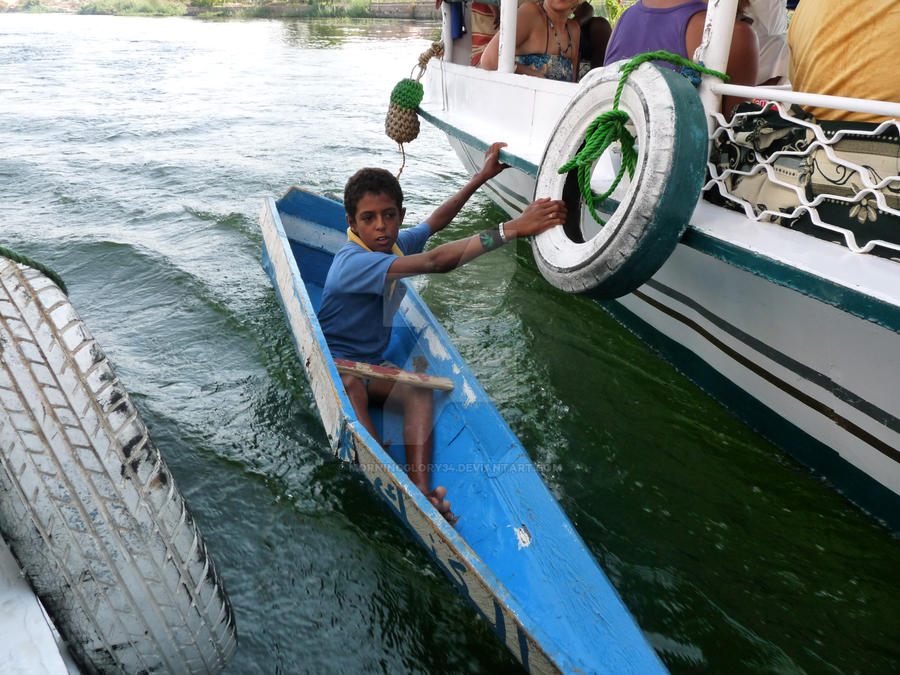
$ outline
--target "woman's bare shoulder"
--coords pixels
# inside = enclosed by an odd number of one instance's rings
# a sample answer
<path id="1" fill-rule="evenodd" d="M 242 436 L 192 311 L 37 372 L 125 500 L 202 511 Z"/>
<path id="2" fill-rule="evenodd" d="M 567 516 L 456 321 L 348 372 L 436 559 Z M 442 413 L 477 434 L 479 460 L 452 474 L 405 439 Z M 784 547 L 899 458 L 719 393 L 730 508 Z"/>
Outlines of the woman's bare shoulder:
<path id="1" fill-rule="evenodd" d="M 542 18 L 542 13 L 539 3 L 528 1 L 519 6 L 517 14 L 517 20 L 527 19 L 532 20 Z"/>

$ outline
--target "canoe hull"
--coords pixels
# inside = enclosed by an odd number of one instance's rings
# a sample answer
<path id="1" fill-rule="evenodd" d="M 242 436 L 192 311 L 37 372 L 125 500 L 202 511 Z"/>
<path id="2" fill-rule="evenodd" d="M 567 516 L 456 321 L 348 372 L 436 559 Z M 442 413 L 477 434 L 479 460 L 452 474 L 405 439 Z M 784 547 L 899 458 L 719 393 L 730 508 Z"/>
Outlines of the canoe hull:
<path id="1" fill-rule="evenodd" d="M 467 471 L 465 482 L 482 481 L 480 513 L 470 498 L 458 530 L 450 527 L 410 481 L 393 458 L 360 425 L 353 414 L 315 316 L 315 308 L 294 256 L 298 239 L 321 239 L 323 248 L 334 248 L 334 237 L 320 232 L 312 220 L 338 218 L 334 203 L 293 189 L 279 202 L 267 199 L 259 221 L 263 234 L 263 265 L 273 282 L 306 372 L 333 452 L 337 457 L 356 466 L 382 499 L 418 539 L 458 589 L 529 672 L 665 672 L 663 666 L 537 474 L 533 465 L 444 333 L 411 287 L 397 315 L 412 330 L 428 337 L 415 342 L 429 360 L 429 373 L 454 379 L 455 389 L 436 402 L 435 466 L 448 465 L 440 482 L 447 485 L 459 509 L 462 482 L 453 487 L 453 471 Z M 491 429 L 487 444 L 496 449 L 496 456 L 460 455 L 457 440 L 478 434 L 478 429 Z M 548 612 L 545 605 L 568 593 L 574 625 L 556 624 L 561 612 Z M 477 536 L 473 545 L 459 533 L 473 530 L 481 519 L 490 519 L 493 537 Z M 580 650 L 566 643 L 572 633 L 588 633 Z M 516 578 L 538 580 L 516 589 Z M 496 557 L 507 546 L 513 554 Z M 304 214 L 303 218 L 288 217 L 287 212 Z M 449 434 L 445 424 L 454 425 Z"/>

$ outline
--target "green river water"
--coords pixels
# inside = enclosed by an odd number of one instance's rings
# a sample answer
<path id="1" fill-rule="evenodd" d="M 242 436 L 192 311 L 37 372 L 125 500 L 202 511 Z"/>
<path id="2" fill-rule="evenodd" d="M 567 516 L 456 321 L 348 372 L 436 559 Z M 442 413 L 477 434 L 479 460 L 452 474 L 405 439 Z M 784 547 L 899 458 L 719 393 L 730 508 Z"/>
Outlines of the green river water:
<path id="1" fill-rule="evenodd" d="M 293 183 L 318 191 L 340 191 L 348 175 L 365 164 L 398 170 L 401 156 L 382 130 L 388 95 L 435 35 L 435 25 L 409 22 L 234 21 L 0 14 L 0 243 L 52 266 L 66 281 L 74 304 L 116 366 L 205 534 L 234 604 L 240 641 L 228 673 L 514 673 L 521 669 L 357 473 L 333 460 L 275 295 L 259 264 L 261 240 L 256 222 L 264 195 L 279 195 Z M 485 257 L 453 273 L 417 282 L 424 297 L 532 457 L 549 485 L 667 666 L 675 673 L 884 673 L 900 671 L 900 542 L 807 471 L 743 426 L 589 301 L 555 291 L 538 275 L 526 244 Z M 427 126 L 411 145 L 402 179 L 409 221 L 424 217 L 467 179 L 442 135 Z M 479 194 L 442 239 L 480 231 L 503 215 Z"/>

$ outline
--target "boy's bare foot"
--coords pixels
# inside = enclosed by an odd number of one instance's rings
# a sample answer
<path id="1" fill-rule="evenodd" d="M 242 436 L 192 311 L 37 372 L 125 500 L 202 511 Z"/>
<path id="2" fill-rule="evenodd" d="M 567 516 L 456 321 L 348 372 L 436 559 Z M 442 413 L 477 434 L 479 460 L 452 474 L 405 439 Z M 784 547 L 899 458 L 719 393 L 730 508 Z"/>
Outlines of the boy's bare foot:
<path id="1" fill-rule="evenodd" d="M 450 501 L 445 499 L 446 493 L 446 487 L 439 486 L 430 492 L 424 494 L 428 499 L 448 522 L 452 526 L 454 527 L 460 517 L 454 515 L 450 508 Z"/>

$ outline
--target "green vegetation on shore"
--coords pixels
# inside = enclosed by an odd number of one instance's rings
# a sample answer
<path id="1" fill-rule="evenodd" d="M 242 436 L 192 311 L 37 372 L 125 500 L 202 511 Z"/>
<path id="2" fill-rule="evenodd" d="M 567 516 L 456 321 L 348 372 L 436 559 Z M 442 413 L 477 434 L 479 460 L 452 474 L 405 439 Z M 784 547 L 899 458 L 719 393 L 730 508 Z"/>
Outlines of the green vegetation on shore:
<path id="1" fill-rule="evenodd" d="M 147 16 L 177 16 L 186 14 L 186 5 L 176 0 L 91 0 L 76 11 L 80 14 L 117 15 L 132 16 L 136 15 Z"/>
<path id="2" fill-rule="evenodd" d="M 380 16 L 377 8 L 378 0 L 315 0 L 276 2 L 268 2 L 264 0 L 246 0 L 235 2 L 227 0 L 19 0 L 5 11 L 34 13 L 49 12 L 60 12 L 84 14 L 163 16 L 227 16 L 264 18 L 268 17 L 343 18 L 366 18 Z M 431 6 L 431 0 L 418 0 Z M 416 0 L 409 3 L 411 13 Z"/>
<path id="3" fill-rule="evenodd" d="M 26 1 L 17 6 L 12 7 L 7 9 L 7 11 L 19 11 L 27 13 L 47 13 L 57 11 L 57 10 L 45 6 L 41 4 L 40 0 L 26 0 Z"/>

